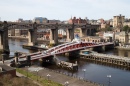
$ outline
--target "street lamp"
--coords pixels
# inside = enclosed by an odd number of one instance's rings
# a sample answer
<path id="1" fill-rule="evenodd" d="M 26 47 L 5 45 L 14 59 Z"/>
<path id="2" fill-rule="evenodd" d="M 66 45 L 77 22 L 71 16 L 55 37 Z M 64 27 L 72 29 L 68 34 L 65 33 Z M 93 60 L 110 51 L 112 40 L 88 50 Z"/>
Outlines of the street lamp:
<path id="1" fill-rule="evenodd" d="M 48 82 L 48 86 L 49 86 L 49 77 L 52 75 L 48 74 L 47 73 Z"/>
<path id="2" fill-rule="evenodd" d="M 40 70 L 36 69 L 38 70 L 34 70 L 37 72 L 37 82 L 38 80 L 38 71 Z"/>
<path id="3" fill-rule="evenodd" d="M 111 80 L 110 82 L 111 75 L 107 75 L 108 79 L 109 79 L 108 84 L 108 86 L 110 86 Z"/>
<path id="4" fill-rule="evenodd" d="M 48 74 L 47 75 L 48 80 L 50 79 L 48 78 L 52 75 Z"/>
<path id="5" fill-rule="evenodd" d="M 81 70 L 84 72 L 84 78 L 85 80 L 85 75 L 86 69 Z"/>
<path id="6" fill-rule="evenodd" d="M 28 77 L 28 70 L 29 66 L 25 66 L 27 69 L 27 79 Z"/>
<path id="7" fill-rule="evenodd" d="M 65 83 L 65 86 L 68 86 L 69 84 L 69 82 L 67 80 Z"/>

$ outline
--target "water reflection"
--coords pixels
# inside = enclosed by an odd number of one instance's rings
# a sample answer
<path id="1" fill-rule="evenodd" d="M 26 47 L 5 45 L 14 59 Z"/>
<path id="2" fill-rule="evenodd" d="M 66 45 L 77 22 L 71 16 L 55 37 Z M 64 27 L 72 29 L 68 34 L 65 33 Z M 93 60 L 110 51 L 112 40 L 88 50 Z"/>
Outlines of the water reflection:
<path id="1" fill-rule="evenodd" d="M 27 44 L 28 40 L 24 39 L 20 40 L 21 39 L 9 39 L 9 44 L 10 54 L 11 56 L 14 55 L 15 50 L 16 51 L 27 53 L 32 53 L 38 51 L 36 50 L 30 50 L 22 48 L 22 45 Z"/>

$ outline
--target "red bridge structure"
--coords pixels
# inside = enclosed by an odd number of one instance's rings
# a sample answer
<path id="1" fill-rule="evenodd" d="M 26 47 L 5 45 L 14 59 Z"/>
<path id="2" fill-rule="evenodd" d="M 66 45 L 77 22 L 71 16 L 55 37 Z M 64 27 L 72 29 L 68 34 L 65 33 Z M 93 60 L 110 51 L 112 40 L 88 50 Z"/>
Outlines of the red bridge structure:
<path id="1" fill-rule="evenodd" d="M 35 53 L 32 53 L 28 55 L 19 56 L 19 60 L 20 59 L 24 58 L 25 60 L 25 57 L 29 57 L 29 58 L 31 61 L 45 58 L 56 55 L 69 52 L 80 50 L 90 48 L 101 47 L 105 48 L 104 47 L 108 46 L 113 47 L 114 43 L 112 42 L 102 43 L 104 42 L 100 43 L 88 42 L 68 42 L 70 43 L 66 43 L 56 46 L 44 51 L 40 51 Z"/>

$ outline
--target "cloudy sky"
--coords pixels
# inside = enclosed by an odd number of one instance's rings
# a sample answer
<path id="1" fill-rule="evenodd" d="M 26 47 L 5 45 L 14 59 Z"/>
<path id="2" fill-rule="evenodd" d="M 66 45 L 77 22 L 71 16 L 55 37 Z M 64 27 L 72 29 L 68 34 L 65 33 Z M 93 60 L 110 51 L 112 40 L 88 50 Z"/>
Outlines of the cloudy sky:
<path id="1" fill-rule="evenodd" d="M 130 0 L 0 0 L 0 17 L 2 21 L 5 20 L 13 21 L 18 19 L 19 18 L 28 19 L 32 19 L 35 17 L 45 17 L 49 19 L 54 19 L 67 20 L 72 16 L 80 17 L 83 18 L 87 17 L 89 19 L 97 19 L 101 18 L 108 19 L 113 18 L 113 16 L 121 14 L 126 16 L 128 19 L 130 16 Z"/>

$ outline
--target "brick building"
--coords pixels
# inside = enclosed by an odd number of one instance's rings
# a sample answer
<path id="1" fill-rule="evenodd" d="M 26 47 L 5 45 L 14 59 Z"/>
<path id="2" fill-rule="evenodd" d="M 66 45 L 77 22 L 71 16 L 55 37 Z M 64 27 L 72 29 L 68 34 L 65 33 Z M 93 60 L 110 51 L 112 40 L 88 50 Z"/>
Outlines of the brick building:
<path id="1" fill-rule="evenodd" d="M 70 24 L 75 23 L 79 24 L 82 23 L 87 23 L 87 21 L 88 20 L 84 19 L 74 17 L 68 20 L 69 25 Z"/>

